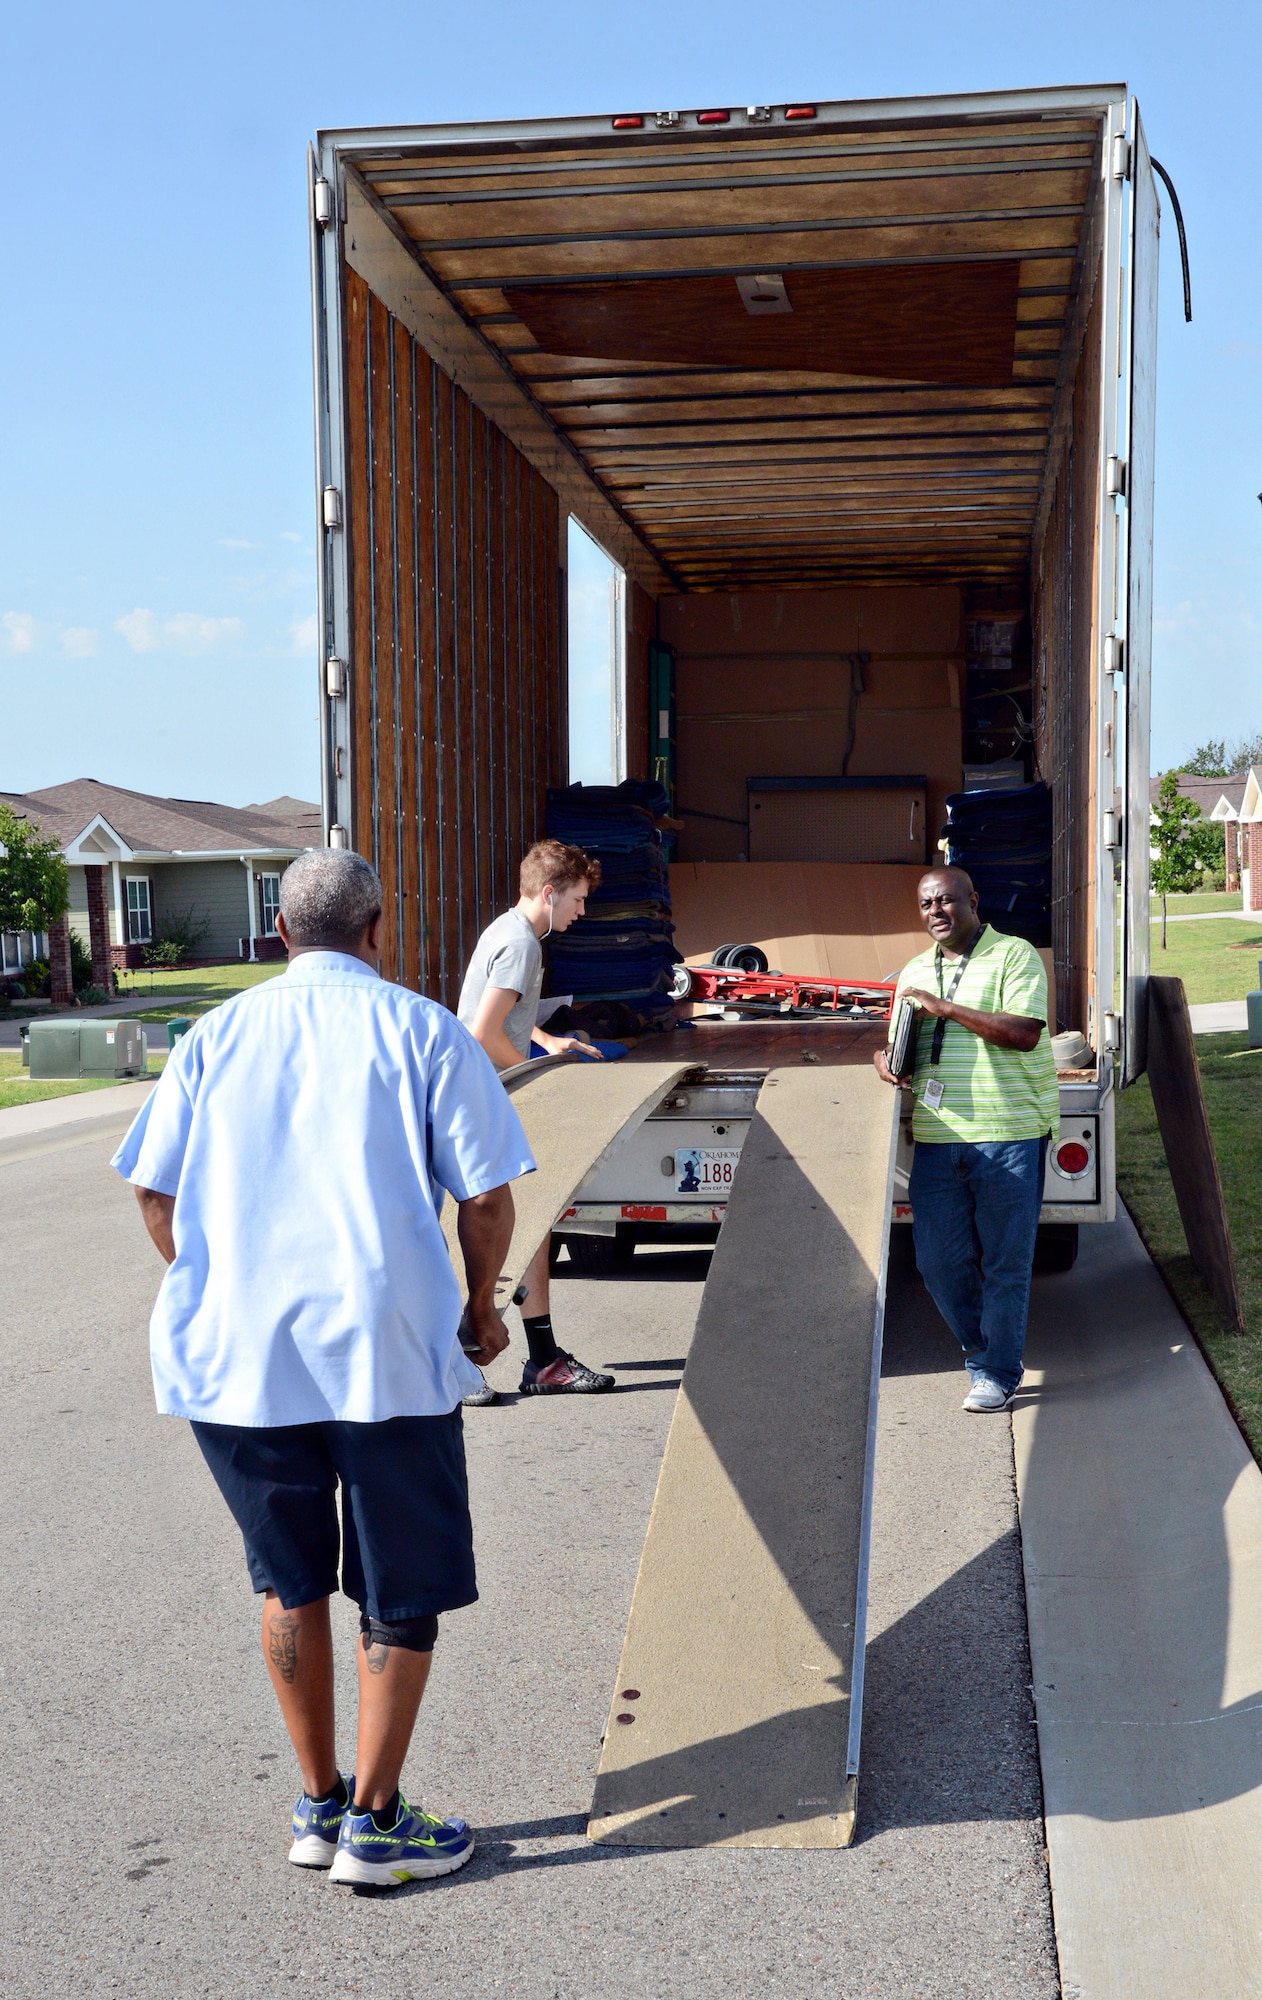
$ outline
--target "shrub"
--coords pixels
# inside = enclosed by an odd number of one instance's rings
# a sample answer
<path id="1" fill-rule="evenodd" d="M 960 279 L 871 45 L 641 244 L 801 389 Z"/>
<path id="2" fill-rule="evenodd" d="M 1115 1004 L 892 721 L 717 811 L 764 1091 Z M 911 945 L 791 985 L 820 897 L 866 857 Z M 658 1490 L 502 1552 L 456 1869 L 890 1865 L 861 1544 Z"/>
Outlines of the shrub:
<path id="1" fill-rule="evenodd" d="M 47 962 L 37 959 L 30 962 L 23 970 L 20 976 L 20 982 L 27 998 L 36 998 L 49 997 L 51 993 L 51 971 Z"/>
<path id="2" fill-rule="evenodd" d="M 77 991 L 77 998 L 80 1005 L 84 1007 L 95 1007 L 104 1005 L 109 1002 L 110 996 L 98 986 L 90 982 Z"/>
<path id="3" fill-rule="evenodd" d="M 195 920 L 192 905 L 181 911 L 172 911 L 167 914 L 159 931 L 152 942 L 145 947 L 145 963 L 152 966 L 173 966 L 181 963 L 192 955 L 196 947 L 208 934 L 211 928 L 209 920 Z"/>
<path id="4" fill-rule="evenodd" d="M 74 991 L 77 995 L 92 982 L 92 964 L 90 952 L 83 942 L 78 933 L 72 929 L 70 933 L 70 946 L 72 985 Z"/>

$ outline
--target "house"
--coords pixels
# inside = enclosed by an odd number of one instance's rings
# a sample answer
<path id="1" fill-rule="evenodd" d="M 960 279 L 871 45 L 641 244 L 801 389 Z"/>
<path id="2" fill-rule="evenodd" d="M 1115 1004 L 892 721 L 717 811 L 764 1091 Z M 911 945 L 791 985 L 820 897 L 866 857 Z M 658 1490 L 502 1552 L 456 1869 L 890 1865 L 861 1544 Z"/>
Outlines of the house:
<path id="1" fill-rule="evenodd" d="M 1237 818 L 1238 824 L 1235 830 L 1238 841 L 1240 882 L 1243 893 L 1243 909 L 1262 913 L 1262 766 L 1253 766 L 1247 774 Z M 1229 844 L 1232 829 L 1228 827 Z"/>
<path id="2" fill-rule="evenodd" d="M 85 778 L 27 794 L 0 793 L 0 799 L 58 841 L 70 870 L 70 903 L 64 947 L 68 967 L 70 930 L 76 932 L 92 956 L 95 981 L 110 991 L 113 969 L 143 963 L 145 948 L 175 927 L 201 931 L 193 955 L 202 959 L 274 956 L 281 950 L 275 927 L 281 873 L 298 852 L 323 843 L 320 807 L 288 796 L 239 809 L 210 802 L 154 797 Z M 29 957 L 34 940 L 5 939 L 4 950 L 13 958 Z M 47 940 L 56 976 L 57 930 Z"/>
<path id="3" fill-rule="evenodd" d="M 1185 773 L 1176 774 L 1180 794 L 1198 804 L 1204 817 L 1224 821 L 1226 890 L 1233 893 L 1242 888 L 1242 867 L 1247 872 L 1248 862 L 1243 850 L 1242 808 L 1252 772 L 1240 772 L 1224 778 L 1202 777 Z M 1162 780 L 1159 775 L 1150 782 L 1150 800 L 1155 809 Z M 1259 868 L 1255 876 L 1262 891 L 1262 837 L 1260 835 L 1258 851 Z M 1245 908 L 1253 907 L 1246 898 Z"/>

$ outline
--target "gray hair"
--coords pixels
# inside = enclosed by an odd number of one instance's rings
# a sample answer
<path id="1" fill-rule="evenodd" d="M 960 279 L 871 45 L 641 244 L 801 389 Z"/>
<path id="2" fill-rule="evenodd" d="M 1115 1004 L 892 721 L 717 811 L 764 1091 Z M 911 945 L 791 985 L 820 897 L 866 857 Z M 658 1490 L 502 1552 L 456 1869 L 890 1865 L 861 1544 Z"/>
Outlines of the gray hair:
<path id="1" fill-rule="evenodd" d="M 364 858 L 348 849 L 310 849 L 293 861 L 283 874 L 280 887 L 280 907 L 291 943 L 295 946 L 345 949 L 357 947 L 367 928 L 381 912 L 383 900 L 382 885 L 376 872 Z"/>

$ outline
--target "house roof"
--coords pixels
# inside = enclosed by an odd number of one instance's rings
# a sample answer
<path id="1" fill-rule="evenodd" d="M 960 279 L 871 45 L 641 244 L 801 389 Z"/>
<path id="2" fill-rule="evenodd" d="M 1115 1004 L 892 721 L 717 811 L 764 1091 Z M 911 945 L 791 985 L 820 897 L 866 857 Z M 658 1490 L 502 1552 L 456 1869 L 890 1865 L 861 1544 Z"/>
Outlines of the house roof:
<path id="1" fill-rule="evenodd" d="M 321 815 L 318 805 L 286 796 L 238 809 L 208 801 L 160 798 L 84 778 L 23 795 L 0 792 L 0 799 L 23 817 L 38 821 L 43 831 L 68 848 L 98 818 L 104 819 L 129 849 L 136 853 L 193 856 L 234 850 L 289 854 L 323 843 Z"/>
<path id="2" fill-rule="evenodd" d="M 1249 773 L 1244 771 L 1223 778 L 1212 778 L 1183 773 L 1176 774 L 1179 793 L 1199 805 L 1205 817 L 1235 817 L 1239 815 Z M 1150 802 L 1156 806 L 1162 775 L 1158 774 L 1150 780 Z M 1221 805 L 1226 808 L 1222 811 L 1215 811 Z"/>

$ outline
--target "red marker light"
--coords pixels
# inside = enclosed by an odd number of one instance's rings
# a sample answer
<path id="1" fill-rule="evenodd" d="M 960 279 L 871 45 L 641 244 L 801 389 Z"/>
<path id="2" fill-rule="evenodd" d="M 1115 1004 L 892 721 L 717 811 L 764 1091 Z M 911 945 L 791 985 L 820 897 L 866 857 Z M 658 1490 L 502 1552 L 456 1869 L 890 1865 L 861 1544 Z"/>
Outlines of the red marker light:
<path id="1" fill-rule="evenodd" d="M 702 125 L 715 125 L 730 122 L 730 112 L 726 110 L 711 110 L 702 112 L 697 115 L 697 124 Z"/>
<path id="2" fill-rule="evenodd" d="M 786 120 L 805 120 L 814 119 L 817 115 L 816 107 L 811 105 L 796 105 L 787 107 L 785 114 Z"/>
<path id="3" fill-rule="evenodd" d="M 633 129 L 641 129 L 644 124 L 643 115 L 621 115 L 613 118 L 612 125 L 614 130 Z"/>
<path id="4" fill-rule="evenodd" d="M 1066 1142 L 1058 1146 L 1055 1155 L 1055 1163 L 1059 1172 L 1066 1177 L 1078 1177 L 1086 1172 L 1090 1164 L 1090 1154 L 1087 1148 L 1079 1142 Z"/>

